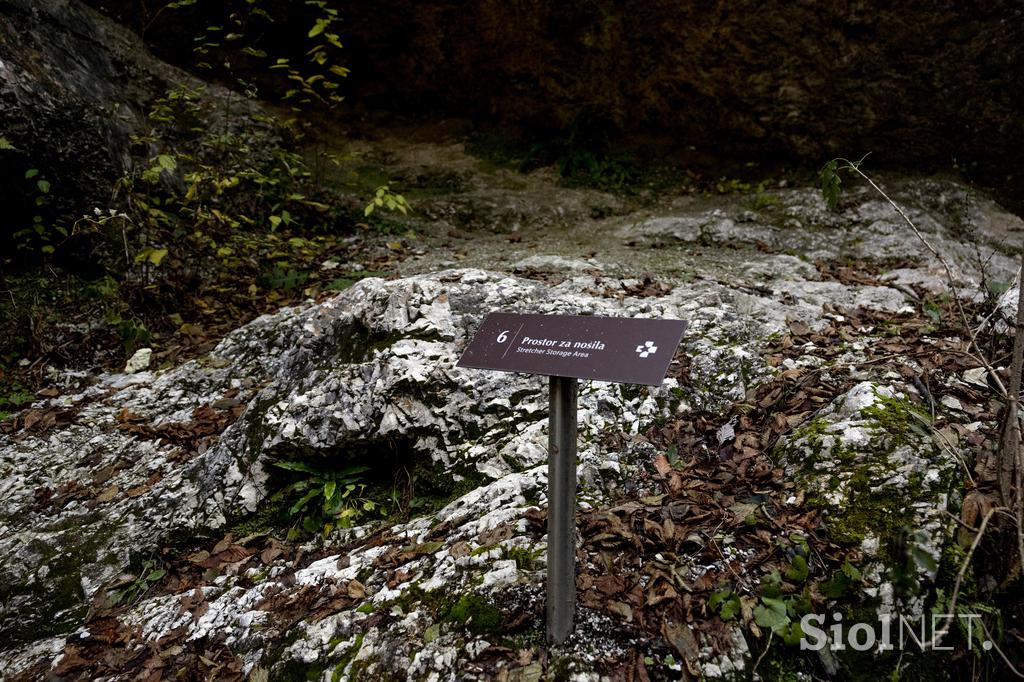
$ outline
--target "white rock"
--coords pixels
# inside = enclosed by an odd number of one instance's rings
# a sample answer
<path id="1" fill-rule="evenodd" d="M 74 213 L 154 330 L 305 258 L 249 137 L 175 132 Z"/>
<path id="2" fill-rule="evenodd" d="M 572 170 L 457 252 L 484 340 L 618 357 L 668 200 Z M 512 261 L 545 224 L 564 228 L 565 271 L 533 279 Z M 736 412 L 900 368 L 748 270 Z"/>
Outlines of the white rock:
<path id="1" fill-rule="evenodd" d="M 965 371 L 963 377 L 964 382 L 971 385 L 982 388 L 988 388 L 987 377 L 987 370 L 983 367 L 977 367 Z"/>
<path id="2" fill-rule="evenodd" d="M 825 306 L 893 313 L 905 308 L 905 294 L 892 286 L 849 286 L 823 278 L 809 262 L 782 254 L 795 252 L 825 259 L 894 256 L 911 264 L 892 281 L 937 286 L 929 253 L 909 236 L 884 202 L 863 199 L 845 214 L 827 211 L 816 190 L 788 187 L 777 194 L 779 220 L 728 208 L 657 215 L 621 230 L 631 240 L 703 242 L 743 247 L 727 276 L 719 266 L 733 251 L 713 248 L 715 264 L 692 263 L 712 274 L 675 283 L 669 294 L 639 298 L 605 292 L 608 285 L 587 273 L 601 264 L 563 257 L 520 261 L 517 266 L 554 269 L 572 275 L 558 286 L 484 270 L 452 270 L 394 280 L 367 277 L 333 298 L 263 316 L 227 335 L 209 355 L 161 372 L 144 371 L 153 360 L 75 388 L 76 420 L 45 433 L 0 434 L 0 579 L 20 600 L 0 605 L 0 617 L 25 642 L 50 623 L 55 612 L 82 608 L 93 592 L 126 567 L 133 553 L 155 551 L 167 536 L 214 529 L 263 503 L 270 491 L 273 458 L 297 454 L 339 458 L 394 447 L 453 481 L 473 470 L 490 478 L 434 514 L 390 529 L 398 547 L 435 540 L 430 530 L 443 525 L 442 547 L 405 563 L 409 575 L 390 586 L 375 562 L 396 545 L 358 546 L 368 527 L 355 528 L 342 536 L 353 546 L 342 569 L 335 556 L 311 565 L 277 563 L 244 579 L 224 571 L 217 587 L 203 587 L 209 610 L 199 619 L 181 610 L 181 595 L 146 597 L 124 617 L 153 640 L 180 626 L 191 642 L 213 631 L 226 637 L 250 670 L 278 645 L 272 626 L 253 615 L 270 596 L 293 597 L 301 590 L 324 590 L 324 598 L 365 572 L 368 600 L 380 607 L 416 588 L 462 594 L 485 581 L 497 595 L 514 579 L 532 587 L 530 575 L 497 558 L 508 548 L 541 549 L 526 545 L 524 508 L 546 502 L 546 400 L 543 382 L 531 377 L 458 369 L 453 363 L 486 313 L 492 310 L 683 318 L 691 322 L 681 349 L 691 360 L 689 380 L 632 393 L 598 381 L 581 388 L 579 470 L 590 484 L 584 503 L 602 505 L 607 484 L 628 473 L 642 447 L 638 437 L 620 449 L 603 446 L 608 434 L 640 434 L 660 420 L 720 411 L 780 371 L 764 362 L 768 335 L 784 333 L 793 319 L 819 330 L 838 319 Z M 899 511 L 927 533 L 926 552 L 941 548 L 945 489 L 958 473 L 953 457 L 910 435 L 907 446 L 868 451 L 886 431 L 866 413 L 900 394 L 897 376 L 890 385 L 862 384 L 818 413 L 820 449 L 798 430 L 785 444 L 787 471 L 799 474 L 804 491 L 826 501 L 826 519 L 837 517 L 851 501 L 850 468 L 877 454 L 867 473 L 871 489 L 906 501 Z M 201 451 L 182 453 L 176 445 L 123 428 L 120 412 L 147 429 L 189 427 L 199 406 L 217 404 L 229 390 L 245 411 Z M 403 676 L 422 647 L 423 613 L 386 629 L 370 629 L 356 658 Z M 951 261 L 968 297 L 981 286 L 974 245 L 961 243 L 935 212 L 921 207 L 911 214 Z M 298 622 L 294 656 L 319 661 L 327 642 L 354 641 L 354 625 L 368 616 L 348 609 L 315 624 Z M 93 481 L 101 471 L 116 495 L 104 503 L 84 499 L 51 509 L 38 506 L 35 491 Z M 422 659 L 424 674 L 450 678 L 467 660 L 450 633 L 442 633 Z M 0 669 L 18 671 L 35 662 L 25 651 L 60 652 L 58 644 L 0 649 Z M 1008 281 L 1017 267 L 1014 259 L 983 251 L 995 280 Z M 57 586 L 60 579 L 38 547 L 64 556 L 74 582 Z M 705 676 L 743 666 L 733 651 L 703 668 Z M 823 367 L 818 348 L 807 346 L 802 358 L 783 367 Z M 853 342 L 841 362 L 857 365 L 870 342 Z M 833 446 L 845 449 L 849 463 L 827 455 Z M 453 543 L 465 543 L 471 553 L 453 557 Z M 868 587 L 893 600 L 885 581 Z M 984 387 L 983 369 L 964 376 Z M 862 366 L 861 376 L 878 381 L 878 372 Z M 32 590 L 31 581 L 50 583 L 45 591 Z M 762 241 L 776 254 L 757 252 Z M 786 221 L 814 228 L 784 228 Z"/>
<path id="3" fill-rule="evenodd" d="M 486 588 L 494 588 L 516 583 L 518 576 L 518 570 L 516 560 L 502 560 L 494 562 L 492 569 L 483 575 L 483 586 Z"/>
<path id="4" fill-rule="evenodd" d="M 940 403 L 949 409 L 959 411 L 963 411 L 963 406 L 960 400 L 952 396 L 944 396 L 940 399 Z"/>
<path id="5" fill-rule="evenodd" d="M 601 266 L 594 262 L 576 259 L 569 259 L 556 255 L 534 255 L 513 263 L 513 271 L 535 270 L 561 272 L 567 271 L 602 270 Z"/>
<path id="6" fill-rule="evenodd" d="M 134 374 L 143 370 L 148 369 L 152 358 L 153 352 L 151 348 L 142 348 L 137 350 L 127 362 L 125 369 L 125 373 L 130 374 Z"/>

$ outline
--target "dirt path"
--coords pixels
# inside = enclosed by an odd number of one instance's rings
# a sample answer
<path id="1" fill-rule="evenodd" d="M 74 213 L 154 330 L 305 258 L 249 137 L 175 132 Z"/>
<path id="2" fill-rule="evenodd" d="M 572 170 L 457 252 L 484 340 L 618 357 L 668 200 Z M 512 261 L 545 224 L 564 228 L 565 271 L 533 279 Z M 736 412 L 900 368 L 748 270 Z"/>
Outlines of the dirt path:
<path id="1" fill-rule="evenodd" d="M 473 144 L 451 137 L 439 142 L 423 141 L 421 134 L 351 141 L 334 152 L 341 161 L 327 176 L 355 197 L 369 197 L 375 187 L 386 182 L 408 199 L 415 211 L 408 217 L 390 213 L 370 221 L 371 231 L 384 232 L 381 242 L 401 241 L 410 254 L 396 266 L 396 274 L 406 275 L 453 267 L 476 267 L 501 270 L 591 270 L 617 277 L 641 277 L 646 275 L 685 280 L 699 274 L 719 275 L 745 259 L 743 251 L 713 253 L 699 245 L 672 240 L 645 244 L 630 235 L 630 229 L 660 215 L 698 215 L 717 208 L 728 213 L 738 211 L 749 197 L 743 192 L 709 195 L 695 190 L 681 174 L 676 187 L 645 188 L 641 183 L 614 193 L 585 187 L 567 187 L 555 168 L 549 166 L 524 173 L 473 155 L 467 148 Z M 526 261 L 539 256 L 548 257 L 546 261 Z"/>

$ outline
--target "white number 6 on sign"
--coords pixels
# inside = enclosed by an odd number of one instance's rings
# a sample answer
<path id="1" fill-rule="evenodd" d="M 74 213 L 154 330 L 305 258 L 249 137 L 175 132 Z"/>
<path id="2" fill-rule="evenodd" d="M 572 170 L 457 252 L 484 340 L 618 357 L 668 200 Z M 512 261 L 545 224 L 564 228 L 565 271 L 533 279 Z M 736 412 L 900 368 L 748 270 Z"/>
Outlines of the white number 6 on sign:
<path id="1" fill-rule="evenodd" d="M 504 330 L 498 335 L 497 340 L 498 343 L 504 343 L 507 339 L 507 331 L 509 330 Z"/>

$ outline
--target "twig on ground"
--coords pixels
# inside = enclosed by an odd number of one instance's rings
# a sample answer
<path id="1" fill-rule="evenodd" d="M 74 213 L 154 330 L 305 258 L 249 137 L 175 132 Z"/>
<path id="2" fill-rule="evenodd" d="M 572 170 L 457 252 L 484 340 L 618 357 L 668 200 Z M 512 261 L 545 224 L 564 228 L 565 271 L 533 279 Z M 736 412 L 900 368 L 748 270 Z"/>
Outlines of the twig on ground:
<path id="1" fill-rule="evenodd" d="M 759 665 L 764 657 L 767 653 L 769 649 L 773 639 L 774 631 L 769 629 L 769 637 L 764 650 L 761 653 L 751 670 L 751 677 L 753 677 Z"/>
<path id="2" fill-rule="evenodd" d="M 975 480 L 967 463 L 962 455 L 942 432 L 932 427 L 931 432 L 939 441 L 938 446 L 958 462 L 964 471 L 967 480 L 973 488 L 976 484 Z"/>

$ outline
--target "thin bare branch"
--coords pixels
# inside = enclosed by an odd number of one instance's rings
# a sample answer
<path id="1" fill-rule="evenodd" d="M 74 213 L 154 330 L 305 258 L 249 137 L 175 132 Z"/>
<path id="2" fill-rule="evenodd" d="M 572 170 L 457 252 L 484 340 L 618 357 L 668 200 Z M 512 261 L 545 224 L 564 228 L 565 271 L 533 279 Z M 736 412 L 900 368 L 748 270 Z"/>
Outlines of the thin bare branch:
<path id="1" fill-rule="evenodd" d="M 973 333 L 972 326 L 963 306 L 951 267 L 945 257 L 937 250 L 909 217 L 902 207 L 894 200 L 870 177 L 859 169 L 860 162 L 853 162 L 848 159 L 842 158 L 837 160 L 846 164 L 846 168 L 850 169 L 862 178 L 892 206 L 912 230 L 925 247 L 940 263 L 944 269 L 948 280 L 952 296 L 957 307 L 966 335 L 969 340 L 966 350 L 970 354 L 971 347 L 975 345 L 976 338 Z M 990 364 L 980 353 L 979 348 L 979 355 L 970 355 L 983 366 L 994 380 L 1002 397 L 1006 397 L 1006 389 Z"/>
<path id="2" fill-rule="evenodd" d="M 999 307 L 996 305 L 982 321 L 973 332 L 969 346 L 976 346 L 976 339 L 987 326 L 992 319 L 999 311 Z M 1020 284 L 1020 278 L 1022 271 L 1021 267 L 1018 267 L 1017 271 L 1011 281 Z"/>
<path id="3" fill-rule="evenodd" d="M 986 531 L 989 522 L 994 514 L 1002 508 L 991 508 L 983 519 L 977 532 L 956 576 L 954 587 L 949 605 L 946 609 L 947 613 L 942 627 L 933 634 L 929 644 L 929 648 L 937 645 L 947 634 L 955 613 L 961 585 L 974 553 Z"/>
<path id="4" fill-rule="evenodd" d="M 1024 673 L 1017 669 L 998 645 L 995 641 L 992 635 L 985 624 L 983 620 L 979 621 L 984 631 L 986 637 L 1005 664 L 1013 674 L 1019 678 L 1024 679 Z"/>
<path id="5" fill-rule="evenodd" d="M 1021 474 L 1020 470 L 1021 448 L 1021 433 L 1019 417 L 1019 409 L 1020 393 L 1024 368 L 1024 293 L 1024 286 L 1018 286 L 1018 298 L 1014 334 L 1014 341 L 1009 381 L 1000 446 L 999 484 L 1004 504 L 1016 509 L 1018 514 L 1018 537 L 1021 537 Z M 1020 554 L 1024 562 L 1024 550 Z M 1024 540 L 1019 540 L 1019 546 Z"/>
<path id="6" fill-rule="evenodd" d="M 767 653 L 771 645 L 774 632 L 773 630 L 769 630 L 769 637 L 764 650 L 762 652 L 755 663 L 751 671 L 752 678 L 762 660 Z"/>

